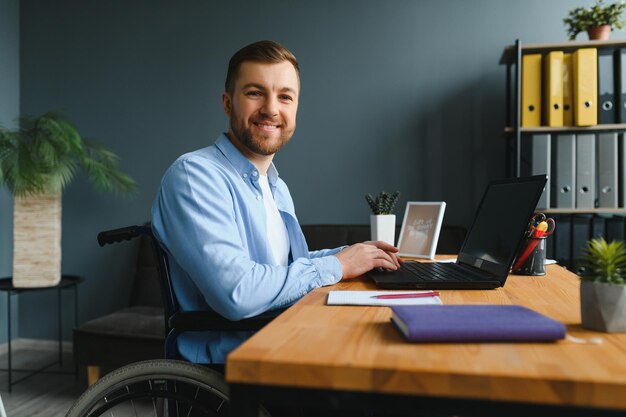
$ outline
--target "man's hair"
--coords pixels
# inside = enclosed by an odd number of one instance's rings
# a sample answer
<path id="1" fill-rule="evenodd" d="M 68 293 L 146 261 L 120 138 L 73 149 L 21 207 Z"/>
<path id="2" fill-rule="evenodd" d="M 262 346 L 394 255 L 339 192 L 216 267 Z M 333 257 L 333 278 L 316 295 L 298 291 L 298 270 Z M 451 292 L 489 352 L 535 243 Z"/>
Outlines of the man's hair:
<path id="1" fill-rule="evenodd" d="M 267 40 L 263 40 L 251 44 L 244 47 L 235 53 L 231 58 L 229 62 L 227 75 L 225 83 L 225 89 L 231 95 L 234 91 L 235 83 L 238 76 L 239 69 L 242 63 L 248 61 L 264 63 L 280 63 L 286 61 L 290 62 L 294 67 L 299 78 L 300 73 L 299 66 L 296 58 L 293 53 L 283 46 L 276 42 Z"/>

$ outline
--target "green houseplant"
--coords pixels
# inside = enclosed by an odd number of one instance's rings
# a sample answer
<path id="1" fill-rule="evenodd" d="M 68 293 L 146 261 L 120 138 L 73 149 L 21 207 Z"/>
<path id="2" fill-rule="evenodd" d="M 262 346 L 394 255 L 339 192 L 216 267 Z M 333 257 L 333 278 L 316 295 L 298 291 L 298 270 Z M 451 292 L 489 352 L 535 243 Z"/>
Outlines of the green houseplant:
<path id="1" fill-rule="evenodd" d="M 581 277 L 581 310 L 582 326 L 589 329 L 610 332 L 626 332 L 626 243 L 622 241 L 614 241 L 607 243 L 603 237 L 588 241 L 581 257 L 582 272 Z"/>
<path id="2" fill-rule="evenodd" d="M 598 0 L 595 4 L 589 7 L 578 7 L 570 10 L 567 17 L 563 19 L 570 40 L 574 40 L 579 33 L 587 31 L 591 40 L 598 39 L 605 40 L 609 38 L 610 32 L 616 28 L 621 30 L 625 23 L 621 16 L 626 8 L 626 2 L 623 0 L 609 5 L 605 5 L 602 0 Z"/>
<path id="3" fill-rule="evenodd" d="M 394 246 L 395 237 L 396 217 L 392 212 L 398 199 L 400 194 L 398 191 L 392 194 L 383 191 L 375 198 L 371 194 L 367 194 L 365 198 L 373 213 L 370 217 L 371 235 L 371 240 L 376 241 L 384 241 Z"/>
<path id="4" fill-rule="evenodd" d="M 65 118 L 56 112 L 49 112 L 37 117 L 21 117 L 18 129 L 12 130 L 0 127 L 0 186 L 6 186 L 14 197 L 14 227 L 13 282 L 16 287 L 39 287 L 56 285 L 61 280 L 61 192 L 75 177 L 80 167 L 86 176 L 97 188 L 107 191 L 132 192 L 136 187 L 136 183 L 119 169 L 117 156 L 103 146 L 83 138 Z"/>

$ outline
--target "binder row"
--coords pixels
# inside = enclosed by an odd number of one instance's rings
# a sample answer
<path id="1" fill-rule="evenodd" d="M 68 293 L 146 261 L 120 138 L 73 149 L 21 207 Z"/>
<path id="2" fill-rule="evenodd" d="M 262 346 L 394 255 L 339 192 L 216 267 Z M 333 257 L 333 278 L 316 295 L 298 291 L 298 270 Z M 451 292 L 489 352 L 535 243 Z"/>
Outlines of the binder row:
<path id="1" fill-rule="evenodd" d="M 626 161 L 626 135 L 613 132 L 594 134 L 590 133 L 576 134 L 567 133 L 559 134 L 534 134 L 522 141 L 522 170 L 526 175 L 548 174 L 548 182 L 538 204 L 537 209 L 556 208 L 566 209 L 621 208 L 626 207 L 626 172 L 624 168 Z"/>
<path id="2" fill-rule="evenodd" d="M 526 54 L 522 56 L 521 127 L 534 127 L 591 126 L 603 124 L 626 123 L 626 48 L 581 48 L 571 53 L 560 51 L 551 51 L 544 54 Z"/>
<path id="3" fill-rule="evenodd" d="M 559 264 L 577 273 L 581 273 L 580 264 L 580 257 L 589 239 L 603 237 L 608 241 L 617 240 L 624 240 L 626 236 L 626 224 L 624 215 L 608 214 L 578 214 L 574 215 L 564 214 L 551 214 L 558 226 L 551 238 L 547 240 L 547 258 L 556 259 Z"/>

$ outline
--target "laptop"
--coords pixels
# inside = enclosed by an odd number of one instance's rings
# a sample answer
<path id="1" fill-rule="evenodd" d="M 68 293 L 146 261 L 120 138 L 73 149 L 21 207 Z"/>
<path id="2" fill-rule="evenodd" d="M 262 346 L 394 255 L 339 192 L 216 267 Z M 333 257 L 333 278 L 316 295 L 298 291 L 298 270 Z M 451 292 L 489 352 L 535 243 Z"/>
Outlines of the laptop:
<path id="1" fill-rule="evenodd" d="M 475 217 L 463 244 L 455 263 L 421 263 L 407 260 L 397 271 L 373 270 L 365 274 L 381 288 L 388 289 L 493 289 L 504 285 L 517 252 L 522 242 L 529 223 L 547 180 L 547 175 L 530 176 L 493 181 L 489 183 L 476 212 Z"/>

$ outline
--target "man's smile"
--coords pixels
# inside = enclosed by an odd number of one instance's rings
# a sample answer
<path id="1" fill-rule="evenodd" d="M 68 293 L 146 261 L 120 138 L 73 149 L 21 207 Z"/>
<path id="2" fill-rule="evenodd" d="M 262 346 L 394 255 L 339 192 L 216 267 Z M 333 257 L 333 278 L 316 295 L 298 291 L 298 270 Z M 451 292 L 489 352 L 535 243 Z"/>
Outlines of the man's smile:
<path id="1" fill-rule="evenodd" d="M 263 130 L 272 131 L 274 131 L 282 126 L 283 125 L 277 124 L 273 124 L 266 122 L 253 122 L 254 125 Z"/>

